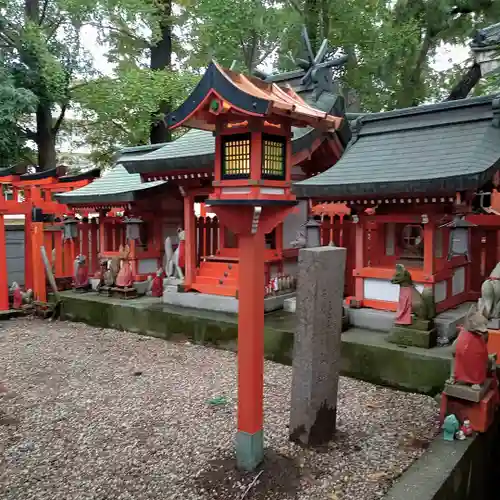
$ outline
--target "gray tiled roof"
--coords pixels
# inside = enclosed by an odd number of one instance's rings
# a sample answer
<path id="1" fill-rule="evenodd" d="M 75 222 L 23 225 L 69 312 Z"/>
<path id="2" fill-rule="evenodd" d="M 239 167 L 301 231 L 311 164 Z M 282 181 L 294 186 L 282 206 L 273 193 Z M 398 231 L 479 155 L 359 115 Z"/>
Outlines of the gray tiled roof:
<path id="1" fill-rule="evenodd" d="M 500 23 L 497 23 L 477 31 L 470 45 L 472 51 L 479 51 L 489 49 L 496 46 L 500 45 Z"/>
<path id="2" fill-rule="evenodd" d="M 476 189 L 486 182 L 494 169 L 500 167 L 500 128 L 494 125 L 494 99 L 490 96 L 442 103 L 362 116 L 354 127 L 353 138 L 342 158 L 333 166 L 324 172 L 294 185 L 294 191 L 301 197 L 324 197 L 351 198 L 359 196 L 395 195 L 401 193 L 454 193 L 458 190 Z"/>
<path id="3" fill-rule="evenodd" d="M 133 202 L 138 194 L 167 183 L 164 181 L 142 182 L 140 174 L 129 174 L 121 164 L 117 164 L 115 167 L 108 171 L 104 172 L 102 176 L 84 187 L 69 192 L 56 195 L 57 200 L 62 203 L 70 205 L 93 203 L 114 203 Z"/>

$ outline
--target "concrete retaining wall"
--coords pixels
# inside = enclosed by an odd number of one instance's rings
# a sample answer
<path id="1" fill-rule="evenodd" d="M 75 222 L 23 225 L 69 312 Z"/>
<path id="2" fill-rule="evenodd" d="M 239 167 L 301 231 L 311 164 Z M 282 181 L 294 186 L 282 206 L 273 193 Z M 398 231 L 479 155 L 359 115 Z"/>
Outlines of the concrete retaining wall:
<path id="1" fill-rule="evenodd" d="M 99 296 L 93 293 L 79 295 L 69 291 L 62 293 L 63 302 L 62 315 L 64 319 L 84 322 L 94 326 L 114 328 L 171 340 L 184 339 L 229 350 L 237 350 L 237 315 L 162 305 L 157 298 L 141 298 L 127 301 Z M 341 372 L 351 377 L 405 390 L 433 395 L 441 390 L 449 374 L 450 354 L 446 348 L 429 349 L 405 348 L 386 342 L 384 333 L 352 329 L 342 334 L 341 360 Z M 296 315 L 279 311 L 266 315 L 264 338 L 266 359 L 291 365 Z"/>
<path id="2" fill-rule="evenodd" d="M 441 435 L 433 442 L 425 454 L 410 467 L 393 486 L 383 500 L 487 500 L 499 498 L 497 478 L 500 464 L 500 415 L 497 414 L 494 425 L 486 433 L 464 441 L 445 442 Z"/>

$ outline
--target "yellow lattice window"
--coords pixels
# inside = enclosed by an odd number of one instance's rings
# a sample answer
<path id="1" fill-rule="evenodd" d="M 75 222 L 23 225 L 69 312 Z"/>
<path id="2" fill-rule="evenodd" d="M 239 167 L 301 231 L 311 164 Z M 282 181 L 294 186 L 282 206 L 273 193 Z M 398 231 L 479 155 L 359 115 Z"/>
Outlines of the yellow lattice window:
<path id="1" fill-rule="evenodd" d="M 262 174 L 262 178 L 279 179 L 285 179 L 286 142 L 285 138 L 277 136 L 263 135 L 263 151 Z"/>
<path id="2" fill-rule="evenodd" d="M 239 135 L 227 136 L 222 138 L 222 173 L 223 177 L 229 177 L 242 178 L 249 177 L 250 173 L 250 134 L 243 134 Z"/>

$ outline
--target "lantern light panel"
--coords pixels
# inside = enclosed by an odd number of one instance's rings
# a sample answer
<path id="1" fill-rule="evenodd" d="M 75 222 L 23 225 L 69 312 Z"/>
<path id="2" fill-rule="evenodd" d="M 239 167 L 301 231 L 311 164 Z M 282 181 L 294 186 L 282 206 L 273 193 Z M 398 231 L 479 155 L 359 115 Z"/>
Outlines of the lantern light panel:
<path id="1" fill-rule="evenodd" d="M 285 178 L 286 146 L 286 140 L 284 137 L 267 135 L 268 134 L 263 134 L 263 150 L 262 173 L 262 179 L 276 179 L 280 180 Z"/>
<path id="2" fill-rule="evenodd" d="M 448 259 L 449 260 L 456 256 L 465 256 L 468 261 L 470 260 L 469 237 L 469 231 L 471 227 L 475 227 L 475 225 L 458 216 L 452 221 L 439 227 L 448 227 L 450 230 L 449 240 Z"/>
<path id="3" fill-rule="evenodd" d="M 63 240 L 70 240 L 78 238 L 78 219 L 73 217 L 69 217 L 63 220 Z"/>
<path id="4" fill-rule="evenodd" d="M 310 248 L 321 247 L 321 239 L 320 235 L 321 229 L 321 224 L 317 222 L 314 218 L 310 218 L 305 225 L 305 229 L 306 247 Z"/>
<path id="5" fill-rule="evenodd" d="M 250 134 L 238 134 L 223 137 L 222 144 L 222 168 L 223 178 L 248 178 L 250 175 L 250 142 L 251 138 Z"/>
<path id="6" fill-rule="evenodd" d="M 140 218 L 135 218 L 129 217 L 131 218 L 124 218 L 124 222 L 126 225 L 126 236 L 127 240 L 140 240 L 140 226 L 143 222 Z"/>

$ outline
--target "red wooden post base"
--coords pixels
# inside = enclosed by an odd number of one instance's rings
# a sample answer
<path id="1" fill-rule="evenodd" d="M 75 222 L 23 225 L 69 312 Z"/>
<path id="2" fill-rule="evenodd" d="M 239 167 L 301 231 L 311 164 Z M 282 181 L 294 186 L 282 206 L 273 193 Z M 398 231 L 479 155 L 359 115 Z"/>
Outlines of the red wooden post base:
<path id="1" fill-rule="evenodd" d="M 254 206 L 215 206 L 211 209 L 215 211 L 223 224 L 239 237 L 239 268 L 238 359 L 238 430 L 236 438 L 236 455 L 238 467 L 247 470 L 254 470 L 263 459 L 263 383 L 264 361 L 264 290 L 265 286 L 264 265 L 265 234 L 271 232 L 286 216 L 294 208 L 270 207 L 263 207 L 259 216 L 255 218 Z"/>

